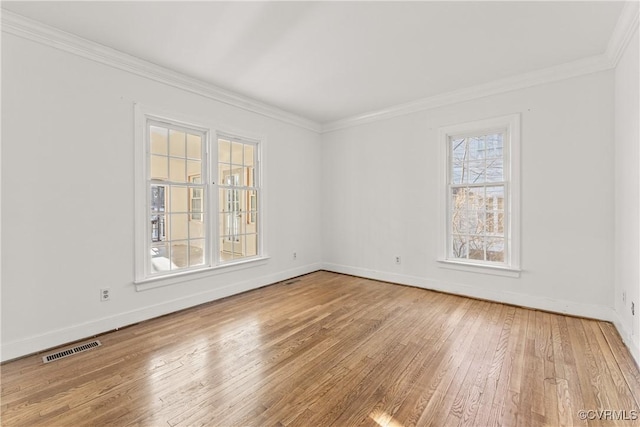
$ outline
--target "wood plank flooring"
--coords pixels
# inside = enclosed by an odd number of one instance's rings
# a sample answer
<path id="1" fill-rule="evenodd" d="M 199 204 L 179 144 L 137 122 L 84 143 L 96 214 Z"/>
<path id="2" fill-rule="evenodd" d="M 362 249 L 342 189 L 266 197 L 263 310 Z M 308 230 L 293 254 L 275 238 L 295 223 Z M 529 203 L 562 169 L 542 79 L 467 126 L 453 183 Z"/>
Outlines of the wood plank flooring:
<path id="1" fill-rule="evenodd" d="M 559 315 L 326 272 L 317 272 L 300 278 L 294 283 L 284 282 L 138 324 L 100 337 L 104 346 L 44 365 L 37 354 L 1 366 L 1 421 L 3 426 L 187 426 L 196 425 L 219 426 L 451 426 L 511 426 L 640 425 L 640 373 L 612 324 Z"/>

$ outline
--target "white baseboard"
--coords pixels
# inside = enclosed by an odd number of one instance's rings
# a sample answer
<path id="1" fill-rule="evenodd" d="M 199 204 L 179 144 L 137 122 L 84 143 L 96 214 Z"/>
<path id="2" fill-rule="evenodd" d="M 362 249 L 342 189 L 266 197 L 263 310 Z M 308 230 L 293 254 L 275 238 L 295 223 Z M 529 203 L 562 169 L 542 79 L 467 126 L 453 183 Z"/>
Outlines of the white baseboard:
<path id="1" fill-rule="evenodd" d="M 608 321 L 614 321 L 614 313 L 610 307 L 603 305 L 583 304 L 570 301 L 528 295 L 519 293 L 484 289 L 464 284 L 435 280 L 427 278 L 354 267 L 336 264 L 326 263 L 323 265 L 325 270 L 340 273 L 395 283 L 464 296 L 504 303 L 525 307 L 559 313 Z"/>
<path id="2" fill-rule="evenodd" d="M 627 328 L 622 320 L 619 316 L 617 312 L 614 311 L 614 319 L 612 322 L 618 331 L 624 343 L 629 350 L 637 365 L 640 366 L 640 342 L 637 336 L 634 336 L 631 331 Z"/>
<path id="3" fill-rule="evenodd" d="M 513 292 L 500 292 L 483 289 L 463 284 L 438 281 L 426 278 L 329 263 L 315 263 L 304 266 L 206 291 L 181 298 L 102 318 L 14 341 L 3 343 L 0 349 L 0 358 L 3 362 L 66 344 L 184 309 L 271 284 L 320 270 L 324 270 L 395 283 L 454 294 L 554 312 L 609 321 L 615 326 L 636 362 L 640 365 L 640 343 L 627 329 L 613 308 L 601 305 L 582 304 L 569 301 L 526 295 Z"/>
<path id="4" fill-rule="evenodd" d="M 616 328 L 635 361 L 640 367 L 640 341 L 626 328 L 616 312 L 610 307 L 604 305 L 584 304 L 563 300 L 542 297 L 538 297 L 511 292 L 494 291 L 463 284 L 439 281 L 426 278 L 335 264 L 325 263 L 322 268 L 328 271 L 395 283 L 464 296 L 505 303 L 525 307 L 570 315 L 597 319 L 611 322 Z"/>
<path id="5" fill-rule="evenodd" d="M 72 342 L 88 338 L 110 331 L 177 311 L 285 280 L 294 277 L 310 273 L 322 269 L 322 264 L 316 263 L 261 277 L 257 277 L 247 281 L 235 283 L 203 292 L 164 302 L 160 304 L 152 305 L 102 318 L 18 340 L 3 343 L 0 349 L 0 360 L 3 362 L 63 345 Z"/>

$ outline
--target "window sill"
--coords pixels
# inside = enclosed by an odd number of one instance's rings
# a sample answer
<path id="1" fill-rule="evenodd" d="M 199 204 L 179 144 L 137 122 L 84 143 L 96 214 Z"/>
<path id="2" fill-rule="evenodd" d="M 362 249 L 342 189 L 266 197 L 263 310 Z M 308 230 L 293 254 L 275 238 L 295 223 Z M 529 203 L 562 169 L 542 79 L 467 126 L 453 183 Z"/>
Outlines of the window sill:
<path id="1" fill-rule="evenodd" d="M 519 278 L 522 270 L 518 268 L 502 266 L 498 266 L 483 264 L 479 264 L 468 262 L 455 261 L 446 259 L 438 259 L 441 268 L 453 269 L 454 270 L 501 276 Z"/>
<path id="2" fill-rule="evenodd" d="M 251 268 L 267 264 L 270 258 L 267 255 L 262 257 L 249 259 L 231 263 L 223 264 L 205 268 L 194 270 L 179 272 L 171 275 L 145 278 L 134 282 L 137 291 L 143 291 L 176 284 L 199 279 L 219 274 L 227 273 L 249 268 Z"/>

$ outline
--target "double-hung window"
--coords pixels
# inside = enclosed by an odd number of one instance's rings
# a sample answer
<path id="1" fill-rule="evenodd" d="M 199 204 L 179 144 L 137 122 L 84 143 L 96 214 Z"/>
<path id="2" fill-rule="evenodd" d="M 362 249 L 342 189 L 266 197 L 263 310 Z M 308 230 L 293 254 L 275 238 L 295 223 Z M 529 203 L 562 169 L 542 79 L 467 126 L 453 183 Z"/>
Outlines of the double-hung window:
<path id="1" fill-rule="evenodd" d="M 149 265 L 147 266 L 149 274 L 176 271 L 202 266 L 206 263 L 207 247 L 206 240 L 207 228 L 204 219 L 206 212 L 203 202 L 204 187 L 203 178 L 206 179 L 207 163 L 204 155 L 207 133 L 202 130 L 149 119 L 146 125 L 148 144 L 148 168 L 147 191 L 149 195 L 147 238 L 149 245 Z"/>
<path id="2" fill-rule="evenodd" d="M 441 261 L 455 265 L 507 271 L 519 271 L 519 114 L 441 128 L 440 141 L 443 188 L 443 229 L 441 247 Z"/>
<path id="3" fill-rule="evenodd" d="M 217 142 L 218 157 L 217 161 L 218 177 L 218 202 L 219 210 L 218 223 L 220 228 L 219 241 L 219 261 L 224 263 L 234 260 L 257 256 L 259 246 L 257 217 L 258 213 L 257 201 L 259 194 L 259 189 L 256 174 L 258 147 L 257 142 L 226 135 L 219 135 Z"/>
<path id="4" fill-rule="evenodd" d="M 262 197 L 260 183 L 260 140 L 219 132 L 212 127 L 187 120 L 176 120 L 167 115 L 154 115 L 137 105 L 136 110 L 136 166 L 137 170 L 136 203 L 136 283 L 262 258 L 262 229 L 259 201 Z"/>

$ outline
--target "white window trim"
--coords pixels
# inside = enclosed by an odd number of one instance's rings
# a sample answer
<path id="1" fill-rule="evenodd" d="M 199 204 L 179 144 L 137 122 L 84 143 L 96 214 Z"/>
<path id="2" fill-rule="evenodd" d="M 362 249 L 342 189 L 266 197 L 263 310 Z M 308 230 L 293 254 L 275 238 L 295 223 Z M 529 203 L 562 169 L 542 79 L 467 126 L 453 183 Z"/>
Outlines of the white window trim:
<path id="1" fill-rule="evenodd" d="M 441 267 L 463 271 L 512 277 L 519 277 L 521 270 L 520 265 L 520 247 L 521 243 L 520 234 L 520 196 L 521 192 L 520 177 L 520 147 L 521 143 L 520 122 L 520 113 L 441 127 L 438 132 L 439 162 L 439 216 L 438 261 Z M 505 181 L 507 182 L 506 191 L 508 191 L 508 206 L 505 206 L 505 213 L 508 213 L 506 236 L 508 243 L 507 261 L 503 264 L 491 264 L 450 258 L 448 251 L 449 227 L 448 186 L 449 162 L 449 153 L 448 146 L 450 137 L 465 134 L 492 131 L 497 129 L 506 129 L 508 145 L 505 149 L 506 156 Z"/>
<path id="2" fill-rule="evenodd" d="M 224 273 L 224 274 L 255 267 L 266 265 L 270 259 L 270 256 L 263 256 L 256 258 L 244 259 L 238 262 L 221 264 L 213 267 L 202 268 L 197 270 L 181 270 L 170 275 L 149 278 L 135 282 L 137 292 L 177 284 L 209 277 Z"/>
<path id="3" fill-rule="evenodd" d="M 218 264 L 213 268 L 220 268 L 249 263 L 268 258 L 266 255 L 266 232 L 264 234 L 266 218 L 265 194 L 264 171 L 264 163 L 262 160 L 262 154 L 266 145 L 266 138 L 239 131 L 235 131 L 231 129 L 220 128 L 212 133 L 212 140 L 217 144 L 218 139 L 225 139 L 238 140 L 255 143 L 258 151 L 256 168 L 259 173 L 253 177 L 258 184 L 259 190 L 257 196 L 257 204 L 258 208 L 256 220 L 260 228 L 258 235 L 258 255 L 254 257 L 243 258 L 238 261 L 231 261 Z M 213 204 L 211 215 L 216 215 L 220 210 L 218 204 L 218 177 L 215 176 L 216 184 L 208 187 L 211 192 L 208 197 Z M 218 151 L 214 150 L 210 157 L 209 176 L 213 178 L 213 165 L 218 165 Z M 217 253 L 220 250 L 219 245 L 219 240 L 216 227 L 213 251 Z M 218 227 L 219 223 L 215 222 L 215 226 Z"/>
<path id="4" fill-rule="evenodd" d="M 196 119 L 182 114 L 149 107 L 134 102 L 134 158 L 135 162 L 134 209 L 135 220 L 134 241 L 134 283 L 138 291 L 180 283 L 209 276 L 266 264 L 270 258 L 265 251 L 267 247 L 265 230 L 266 216 L 266 189 L 262 156 L 266 143 L 266 138 L 246 132 L 223 128 L 209 121 Z M 172 124 L 201 131 L 205 134 L 206 175 L 208 176 L 208 184 L 204 189 L 207 208 L 206 216 L 208 229 L 206 249 L 209 256 L 205 265 L 152 276 L 148 273 L 149 258 L 147 238 L 149 194 L 147 187 L 148 164 L 147 160 L 146 123 L 148 119 Z M 258 204 L 258 218 L 260 229 L 258 234 L 259 246 L 257 256 L 241 259 L 236 262 L 218 263 L 212 256 L 218 245 L 217 202 L 217 178 L 213 178 L 214 165 L 217 160 L 217 150 L 211 153 L 213 141 L 217 142 L 217 137 L 232 135 L 259 143 L 258 166 L 260 190 Z"/>

